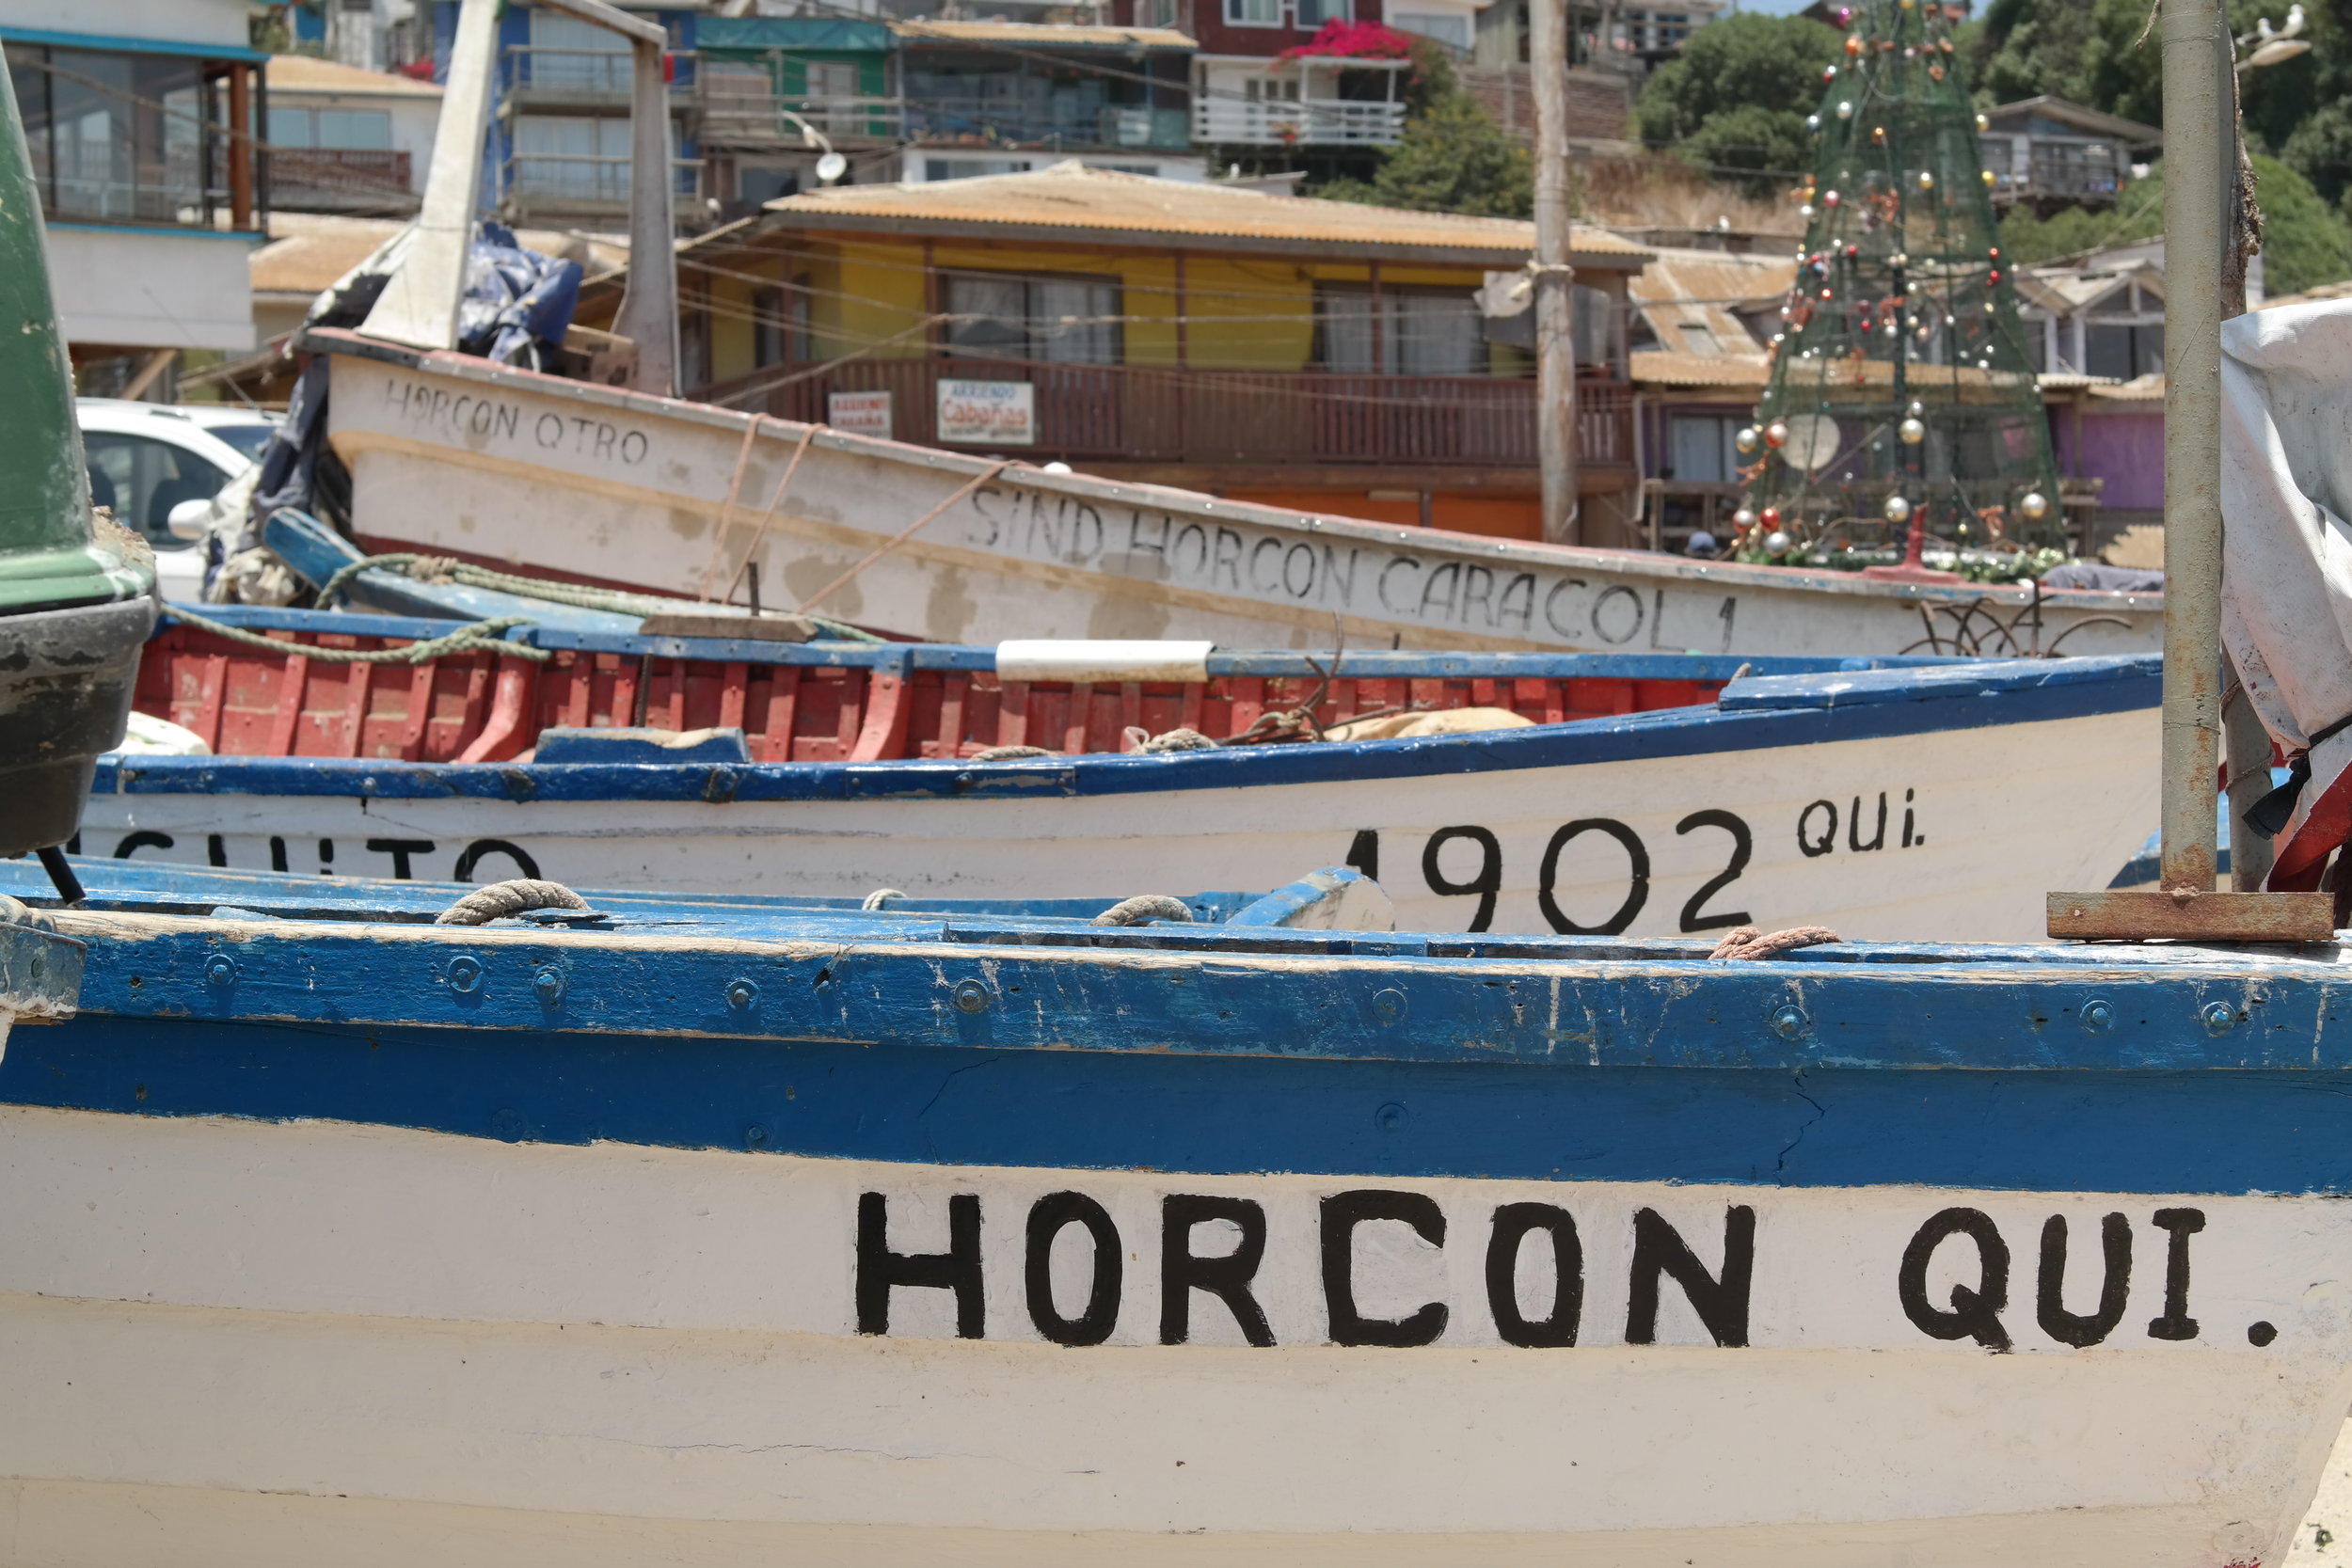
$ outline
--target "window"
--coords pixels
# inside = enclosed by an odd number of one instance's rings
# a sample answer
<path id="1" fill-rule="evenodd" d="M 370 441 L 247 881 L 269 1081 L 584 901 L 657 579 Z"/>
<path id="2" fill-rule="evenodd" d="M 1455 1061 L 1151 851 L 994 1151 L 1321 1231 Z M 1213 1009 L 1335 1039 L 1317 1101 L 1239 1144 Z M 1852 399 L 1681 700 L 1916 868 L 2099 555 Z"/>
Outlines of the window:
<path id="1" fill-rule="evenodd" d="M 1670 478 L 1688 483 L 1729 483 L 1738 481 L 1739 457 L 1734 443 L 1736 431 L 1744 421 L 1735 416 L 1676 416 L 1671 419 L 1669 432 Z"/>
<path id="2" fill-rule="evenodd" d="M 391 150 L 391 118 L 389 111 L 319 108 L 273 104 L 268 112 L 266 138 L 278 148 L 382 151 Z"/>
<path id="3" fill-rule="evenodd" d="M 1684 350 L 1692 354 L 1712 356 L 1720 356 L 1724 349 L 1717 334 L 1706 325 L 1685 324 L 1678 328 Z"/>
<path id="4" fill-rule="evenodd" d="M 1295 0 L 1295 25 L 1305 29 L 1317 29 L 1330 21 L 1346 22 L 1352 20 L 1351 0 Z"/>
<path id="5" fill-rule="evenodd" d="M 1282 0 L 1224 0 L 1224 15 L 1228 24 L 1238 26 L 1279 27 L 1283 24 Z"/>
<path id="6" fill-rule="evenodd" d="M 1007 274 L 950 274 L 946 277 L 946 309 L 958 319 L 949 325 L 947 341 L 958 353 L 1073 364 L 1116 364 L 1121 361 L 1121 288 L 1117 280 L 1078 277 L 1033 277 Z"/>
<path id="7" fill-rule="evenodd" d="M 1345 373 L 1398 373 L 1411 375 L 1468 375 L 1484 373 L 1486 365 L 1482 319 L 1469 292 L 1383 290 L 1376 303 L 1368 286 L 1321 285 L 1316 289 L 1317 361 L 1324 370 Z"/>
<path id="8" fill-rule="evenodd" d="M 578 18 L 543 8 L 531 11 L 530 84 L 538 88 L 593 94 L 626 94 L 629 88 L 632 58 L 621 35 Z"/>
<path id="9" fill-rule="evenodd" d="M 10 43 L 6 49 L 34 170 L 49 215 L 60 219 L 157 223 L 199 223 L 206 201 L 202 127 L 212 119 L 200 60 L 168 55 L 135 55 L 40 48 Z"/>
<path id="10" fill-rule="evenodd" d="M 208 425 L 204 427 L 207 434 L 231 447 L 249 459 L 258 460 L 277 427 L 267 423 L 241 423 L 227 425 Z"/>
<path id="11" fill-rule="evenodd" d="M 925 163 L 925 182 L 932 182 L 993 176 L 1029 171 L 1033 165 L 1028 159 L 987 158 L 961 159 L 926 158 Z"/>
<path id="12" fill-rule="evenodd" d="M 151 437 L 113 433 L 88 433 L 83 438 L 94 505 L 109 507 L 117 520 L 138 531 L 158 548 L 187 547 L 188 544 L 173 535 L 167 525 L 171 509 L 189 499 L 211 499 L 230 476 L 197 454 Z"/>
<path id="13" fill-rule="evenodd" d="M 627 202 L 628 196 L 630 123 L 625 119 L 551 116 L 521 116 L 514 121 L 513 188 L 516 194 L 567 199 Z"/>
<path id="14" fill-rule="evenodd" d="M 2160 323 L 2130 325 L 2093 322 L 2087 329 L 2088 374 L 2127 380 L 2160 372 L 2163 367 L 2164 327 Z"/>
<path id="15" fill-rule="evenodd" d="M 1391 24 L 1400 30 L 1419 35 L 1461 50 L 1469 50 L 1471 45 L 1471 24 L 1469 18 L 1457 15 L 1397 12 L 1389 17 Z"/>

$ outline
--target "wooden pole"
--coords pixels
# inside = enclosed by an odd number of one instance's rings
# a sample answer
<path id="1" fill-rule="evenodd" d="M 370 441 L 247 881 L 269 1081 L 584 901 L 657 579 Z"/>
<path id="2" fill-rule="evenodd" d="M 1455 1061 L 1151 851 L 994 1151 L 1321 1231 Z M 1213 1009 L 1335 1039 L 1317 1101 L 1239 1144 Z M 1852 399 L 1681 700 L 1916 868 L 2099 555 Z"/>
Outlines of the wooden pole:
<path id="1" fill-rule="evenodd" d="M 1565 135 L 1568 65 L 1565 0 L 1531 0 L 1531 69 L 1535 103 L 1534 214 L 1536 240 L 1533 269 L 1534 330 L 1537 363 L 1542 537 L 1551 542 L 1579 543 L 1582 537 L 1577 503 L 1577 455 L 1575 444 L 1575 356 Z"/>
<path id="2" fill-rule="evenodd" d="M 254 196 L 250 67 L 241 63 L 230 66 L 229 72 L 229 182 L 231 228 L 240 231 L 252 228 L 254 217 Z"/>

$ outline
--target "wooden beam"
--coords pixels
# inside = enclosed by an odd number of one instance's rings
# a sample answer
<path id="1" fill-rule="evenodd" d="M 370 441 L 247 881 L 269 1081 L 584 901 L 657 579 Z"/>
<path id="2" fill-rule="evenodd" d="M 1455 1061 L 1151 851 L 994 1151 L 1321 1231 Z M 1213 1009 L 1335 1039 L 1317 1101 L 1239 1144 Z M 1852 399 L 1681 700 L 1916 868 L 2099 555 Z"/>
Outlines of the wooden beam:
<path id="1" fill-rule="evenodd" d="M 251 116 L 252 112 L 251 66 L 237 62 L 229 67 L 229 179 L 231 228 L 240 230 L 251 229 L 254 219 L 254 178 Z"/>
<path id="2" fill-rule="evenodd" d="M 2197 941 L 2321 943 L 2334 939 L 2333 895 L 2327 893 L 2256 893 L 2146 889 L 2110 889 L 2047 895 L 2047 934 L 2056 939 L 2143 941 L 2162 939 Z"/>

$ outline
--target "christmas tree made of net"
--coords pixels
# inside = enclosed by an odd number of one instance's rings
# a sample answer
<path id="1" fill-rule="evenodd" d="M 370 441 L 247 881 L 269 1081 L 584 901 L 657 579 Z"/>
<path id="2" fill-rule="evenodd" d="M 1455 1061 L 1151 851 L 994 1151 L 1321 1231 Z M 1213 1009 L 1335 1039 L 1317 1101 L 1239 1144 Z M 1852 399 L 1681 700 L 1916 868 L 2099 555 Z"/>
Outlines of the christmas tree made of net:
<path id="1" fill-rule="evenodd" d="M 1876 0 L 1843 15 L 1850 29 L 1842 62 L 1826 69 L 1814 172 L 1796 193 L 1809 226 L 1772 354 L 1771 378 L 1754 427 L 1738 435 L 1747 486 L 1737 521 L 1744 558 L 1791 562 L 1908 546 L 1915 566 L 1923 541 L 1994 553 L 2065 543 L 2045 417 L 2027 356 L 2010 267 L 2002 256 L 1974 109 L 1955 59 L 1950 29 L 1963 12 L 1931 0 Z"/>

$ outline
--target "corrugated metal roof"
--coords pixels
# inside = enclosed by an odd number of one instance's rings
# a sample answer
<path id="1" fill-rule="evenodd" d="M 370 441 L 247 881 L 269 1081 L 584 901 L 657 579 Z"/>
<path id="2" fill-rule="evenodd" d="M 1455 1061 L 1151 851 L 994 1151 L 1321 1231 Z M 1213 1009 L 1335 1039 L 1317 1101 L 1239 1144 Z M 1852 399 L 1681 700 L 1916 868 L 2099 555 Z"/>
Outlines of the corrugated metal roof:
<path id="1" fill-rule="evenodd" d="M 267 68 L 267 86 L 272 96 L 289 92 L 306 92 L 406 97 L 438 100 L 444 95 L 441 86 L 391 73 L 380 73 L 310 56 L 282 55 L 270 56 Z"/>
<path id="2" fill-rule="evenodd" d="M 256 293 L 311 296 L 329 287 L 407 225 L 402 220 L 274 211 L 269 217 L 269 240 L 249 253 L 249 285 Z M 592 274 L 610 265 L 626 264 L 627 249 L 614 245 L 587 243 L 564 232 L 519 230 L 516 237 L 528 248 L 548 255 L 573 254 Z"/>
<path id="3" fill-rule="evenodd" d="M 1708 356 L 1685 353 L 1644 351 L 1630 354 L 1630 378 L 1636 386 L 1700 388 L 1762 388 L 1769 381 L 1769 365 L 1761 356 Z"/>
<path id="4" fill-rule="evenodd" d="M 1761 385 L 1767 361 L 1739 311 L 1775 305 L 1794 280 L 1794 259 L 1737 255 L 1712 250 L 1661 247 L 1647 266 L 1629 282 L 1629 295 L 1657 339 L 1661 351 L 1646 356 L 1660 363 L 1661 380 L 1670 367 L 1717 360 L 1740 363 L 1749 369 L 1710 374 L 1674 370 L 1683 385 Z"/>
<path id="5" fill-rule="evenodd" d="M 1089 167 L 1070 161 L 1040 171 L 914 184 L 847 186 L 796 195 L 767 203 L 767 213 L 791 226 L 921 231 L 956 229 L 1214 238 L 1267 245 L 1267 248 L 1345 256 L 1365 251 L 1468 255 L 1500 267 L 1518 264 L 1534 247 L 1532 222 L 1417 212 L 1162 179 Z M 1571 232 L 1576 263 L 1629 269 L 1650 257 L 1647 250 L 1598 229 L 1578 226 Z"/>
<path id="6" fill-rule="evenodd" d="M 1197 50 L 1197 41 L 1182 32 L 1169 28 L 1064 25 L 998 22 L 901 22 L 889 24 L 901 40 L 1014 44 L 1042 49 L 1060 48 L 1138 48 L 1146 50 Z"/>

